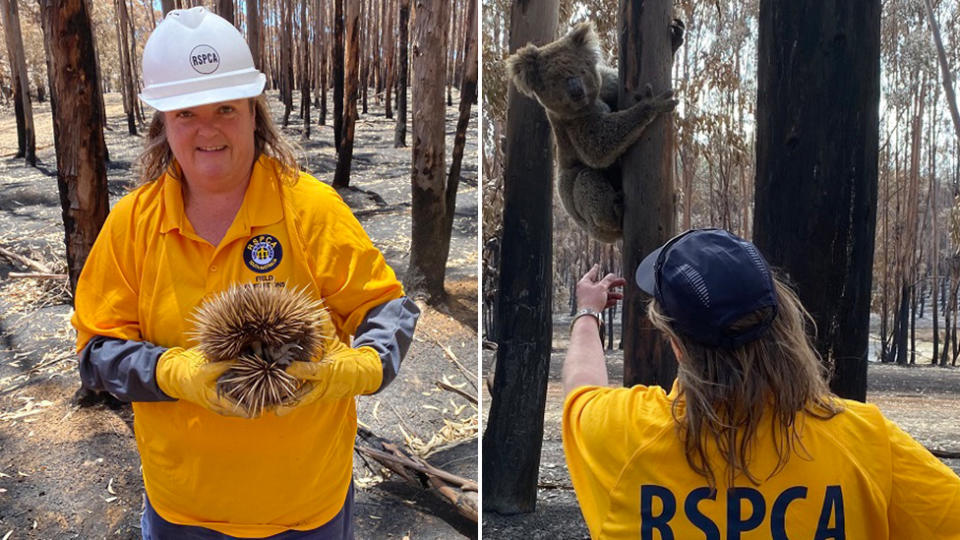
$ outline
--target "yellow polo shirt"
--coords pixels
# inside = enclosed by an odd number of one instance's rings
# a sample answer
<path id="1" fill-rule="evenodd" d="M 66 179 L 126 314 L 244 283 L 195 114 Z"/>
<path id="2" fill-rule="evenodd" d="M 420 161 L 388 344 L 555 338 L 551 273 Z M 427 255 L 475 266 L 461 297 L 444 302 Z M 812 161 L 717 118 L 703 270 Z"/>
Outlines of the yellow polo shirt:
<path id="1" fill-rule="evenodd" d="M 262 156 L 255 164 L 242 206 L 218 247 L 198 237 L 184 212 L 180 182 L 168 174 L 124 196 L 113 208 L 91 252 L 78 283 L 73 321 L 78 333 L 78 352 L 95 335 L 150 342 L 165 347 L 189 347 L 190 314 L 203 300 L 240 282 L 305 287 L 324 300 L 342 340 L 349 338 L 370 308 L 403 296 L 402 286 L 338 194 L 330 187 L 303 173 L 293 187 L 279 181 L 272 159 Z M 355 399 L 317 401 L 280 418 L 271 413 L 252 420 L 219 416 L 187 401 L 134 402 L 134 426 L 148 498 L 160 516 L 176 524 L 203 526 L 237 537 L 263 537 L 289 529 L 312 530 L 333 518 L 343 506 L 352 475 L 352 452 L 356 431 Z M 373 393 L 380 381 L 376 379 L 367 391 Z"/>
<path id="2" fill-rule="evenodd" d="M 845 411 L 827 421 L 801 415 L 798 419 L 802 443 L 783 470 L 768 479 L 777 462 L 769 418 L 762 420 L 751 453 L 750 470 L 762 483 L 758 486 L 741 477 L 729 487 L 715 446 L 709 454 L 718 478 L 716 494 L 708 490 L 706 481 L 689 467 L 670 411 L 677 394 L 676 385 L 668 396 L 662 388 L 639 386 L 628 388 L 579 387 L 566 398 L 563 417 L 563 441 L 567 462 L 580 507 L 593 539 L 705 539 L 842 540 L 935 540 L 960 538 L 960 478 L 879 412 L 875 406 L 842 399 Z"/>

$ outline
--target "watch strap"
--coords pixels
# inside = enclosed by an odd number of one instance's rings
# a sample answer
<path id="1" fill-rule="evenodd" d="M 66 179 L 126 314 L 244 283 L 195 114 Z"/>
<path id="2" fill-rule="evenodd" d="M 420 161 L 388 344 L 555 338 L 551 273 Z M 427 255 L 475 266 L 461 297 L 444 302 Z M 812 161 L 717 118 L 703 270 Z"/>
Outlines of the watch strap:
<path id="1" fill-rule="evenodd" d="M 578 319 L 584 316 L 591 316 L 595 318 L 598 324 L 598 329 L 600 336 L 601 342 L 604 342 L 605 330 L 603 319 L 601 313 L 590 308 L 582 308 L 575 313 L 570 324 L 570 331 L 572 332 L 574 325 Z"/>

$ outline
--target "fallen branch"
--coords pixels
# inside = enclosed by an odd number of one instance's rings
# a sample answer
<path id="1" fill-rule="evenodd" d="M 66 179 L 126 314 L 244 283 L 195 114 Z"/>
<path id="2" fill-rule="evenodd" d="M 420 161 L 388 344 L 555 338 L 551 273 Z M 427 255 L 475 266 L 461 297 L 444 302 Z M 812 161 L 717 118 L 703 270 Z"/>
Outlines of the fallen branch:
<path id="1" fill-rule="evenodd" d="M 568 484 L 563 484 L 547 482 L 541 482 L 537 485 L 538 489 L 551 490 L 557 490 L 570 491 L 574 490 L 573 486 Z"/>
<path id="2" fill-rule="evenodd" d="M 476 389 L 477 389 L 476 381 L 477 377 L 476 373 L 472 373 L 463 366 L 450 348 L 442 343 L 441 343 L 439 339 L 434 338 L 435 343 L 440 347 L 462 373 L 470 384 Z"/>
<path id="3" fill-rule="evenodd" d="M 362 445 L 358 442 L 354 449 L 362 456 L 369 457 L 400 476 L 412 485 L 430 490 L 451 503 L 460 514 L 474 522 L 478 522 L 478 486 L 477 482 L 448 472 L 433 466 L 420 457 L 408 454 L 397 445 L 380 438 L 368 430 L 361 427 L 357 429 L 361 440 L 371 446 Z"/>
<path id="4" fill-rule="evenodd" d="M 72 351 L 67 351 L 61 355 L 40 363 L 36 365 L 29 369 L 28 373 L 35 373 L 43 369 L 67 359 L 76 357 L 76 353 Z"/>
<path id="5" fill-rule="evenodd" d="M 5 248 L 0 247 L 0 254 L 14 262 L 18 262 L 23 265 L 38 272 L 46 274 L 50 274 L 54 273 L 52 270 L 42 263 L 29 259 Z"/>
<path id="6" fill-rule="evenodd" d="M 936 457 L 940 458 L 951 459 L 960 459 L 960 451 L 951 451 L 927 447 L 927 449 L 930 453 Z"/>
<path id="7" fill-rule="evenodd" d="M 477 398 L 462 390 L 446 383 L 441 381 L 436 381 L 436 386 L 441 389 L 453 392 L 461 396 L 469 401 L 474 405 L 478 405 L 478 401 Z"/>
<path id="8" fill-rule="evenodd" d="M 434 476 L 465 491 L 478 491 L 478 485 L 473 481 L 434 467 L 420 458 L 410 456 L 389 443 L 384 443 L 385 448 L 389 447 L 390 453 L 363 446 L 356 447 L 359 452 L 382 463 L 386 462 L 411 469 L 429 476 Z"/>
<path id="9" fill-rule="evenodd" d="M 24 273 L 20 272 L 10 272 L 7 278 L 14 279 L 22 279 L 26 278 L 39 279 L 64 280 L 68 279 L 67 274 L 51 273 L 28 272 Z"/>

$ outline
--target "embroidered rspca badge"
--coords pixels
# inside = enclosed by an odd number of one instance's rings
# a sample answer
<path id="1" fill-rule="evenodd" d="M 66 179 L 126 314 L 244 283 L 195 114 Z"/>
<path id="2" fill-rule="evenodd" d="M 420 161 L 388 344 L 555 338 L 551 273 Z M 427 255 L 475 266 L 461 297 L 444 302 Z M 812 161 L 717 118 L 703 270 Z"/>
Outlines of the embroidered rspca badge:
<path id="1" fill-rule="evenodd" d="M 282 258 L 283 252 L 282 246 L 276 238 L 270 235 L 263 234 L 253 237 L 245 246 L 243 255 L 246 266 L 253 271 L 259 273 L 265 273 L 274 269 L 280 262 Z"/>

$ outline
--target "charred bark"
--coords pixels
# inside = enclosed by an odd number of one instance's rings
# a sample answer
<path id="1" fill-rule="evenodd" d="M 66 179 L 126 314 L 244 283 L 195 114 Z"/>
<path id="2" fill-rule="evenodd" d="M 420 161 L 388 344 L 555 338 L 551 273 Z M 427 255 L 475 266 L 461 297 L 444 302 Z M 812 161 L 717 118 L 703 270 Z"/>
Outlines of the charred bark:
<path id="1" fill-rule="evenodd" d="M 399 0 L 399 14 L 398 37 L 399 49 L 397 63 L 397 77 L 396 81 L 397 89 L 395 136 L 394 141 L 394 147 L 406 147 L 407 100 L 408 58 L 408 32 L 409 22 L 410 0 Z"/>
<path id="2" fill-rule="evenodd" d="M 818 332 L 814 344 L 824 359 L 836 366 L 830 388 L 842 397 L 864 400 L 866 389 L 869 314 L 877 200 L 878 122 L 880 59 L 880 0 L 859 0 L 837 3 L 802 0 L 787 2 L 761 0 L 759 20 L 759 60 L 756 153 L 755 242 L 771 264 L 788 272 L 802 302 L 815 319 Z"/>
<path id="3" fill-rule="evenodd" d="M 345 23 L 346 31 L 345 68 L 343 72 L 344 82 L 342 133 L 338 148 L 338 157 L 333 186 L 339 188 L 349 186 L 357 110 L 359 63 L 360 54 L 359 41 L 360 3 L 355 1 L 350 1 L 347 6 Z"/>
<path id="4" fill-rule="evenodd" d="M 446 226 L 448 213 L 453 215 L 452 205 L 447 207 L 445 153 L 445 109 L 443 99 L 444 56 L 447 9 L 445 0 L 416 0 L 416 13 L 411 60 L 413 71 L 412 91 L 413 96 L 412 197 L 412 222 L 409 266 L 404 279 L 404 287 L 408 295 L 425 297 L 433 305 L 441 303 L 446 297 L 443 285 L 446 265 L 446 252 L 449 242 Z"/>
<path id="5" fill-rule="evenodd" d="M 344 73 L 344 41 L 343 0 L 334 0 L 334 21 L 333 25 L 334 31 L 332 61 L 333 82 L 334 124 L 335 147 L 339 154 L 343 135 Z"/>
<path id="6" fill-rule="evenodd" d="M 28 77 L 18 9 L 17 0 L 0 0 L 0 14 L 2 18 L 12 78 L 11 84 L 13 92 L 17 125 L 18 143 L 18 150 L 15 158 L 23 157 L 29 165 L 36 166 L 36 148 L 32 106 L 30 101 Z"/>
<path id="7" fill-rule="evenodd" d="M 673 184 L 673 115 L 659 115 L 622 159 L 624 202 L 623 266 L 626 275 L 632 276 L 642 258 L 674 236 L 676 219 L 675 192 Z M 672 3 L 666 0 L 622 0 L 620 4 L 620 54 L 619 65 L 621 86 L 618 100 L 622 109 L 634 103 L 634 97 L 650 84 L 657 94 L 671 87 L 671 71 L 673 59 L 669 29 L 672 16 Z M 669 388 L 676 375 L 676 361 L 667 343 L 646 317 L 646 307 L 649 297 L 638 288 L 634 280 L 628 279 L 624 291 L 622 336 L 624 349 L 624 387 L 639 384 L 654 384 Z"/>
<path id="8" fill-rule="evenodd" d="M 507 514 L 531 512 L 535 509 L 552 336 L 552 244 L 553 146 L 550 126 L 543 109 L 536 100 L 522 96 L 511 83 L 509 87 L 505 151 L 503 229 L 496 306 L 496 336 L 498 341 L 496 370 L 491 391 L 492 401 L 483 441 L 483 505 L 486 510 Z M 559 9 L 559 0 L 544 0 L 539 2 L 515 1 L 512 8 L 510 44 L 511 53 L 529 42 L 540 46 L 556 38 Z"/>
<path id="9" fill-rule="evenodd" d="M 86 0 L 42 0 L 40 4 L 43 29 L 48 52 L 48 70 L 57 161 L 58 184 L 65 230 L 66 251 L 71 292 L 75 289 L 83 265 L 109 211 L 106 169 L 106 147 L 103 135 L 104 120 L 98 96 L 100 90 L 97 78 L 92 27 Z"/>

